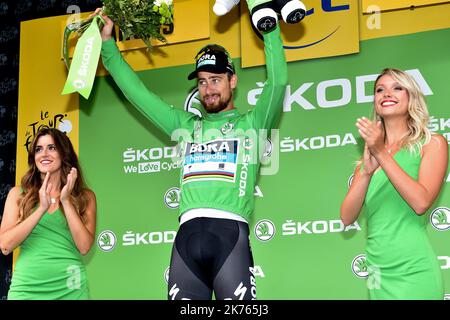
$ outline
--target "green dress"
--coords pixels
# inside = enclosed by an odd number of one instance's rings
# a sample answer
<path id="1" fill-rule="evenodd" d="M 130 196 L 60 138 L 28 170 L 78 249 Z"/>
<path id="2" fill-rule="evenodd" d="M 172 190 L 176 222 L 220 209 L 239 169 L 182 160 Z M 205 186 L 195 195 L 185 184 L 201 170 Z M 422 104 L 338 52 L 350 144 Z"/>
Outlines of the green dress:
<path id="1" fill-rule="evenodd" d="M 47 300 L 68 299 L 73 300 L 89 298 L 88 286 L 85 267 L 71 235 L 67 221 L 60 208 L 51 214 L 45 213 L 30 234 L 20 246 L 20 253 L 14 268 L 8 298 L 10 300 Z"/>
<path id="2" fill-rule="evenodd" d="M 428 238 L 426 229 L 428 222 L 428 214 L 417 215 L 414 211 L 401 196 L 394 187 L 383 170 L 378 170 L 372 177 L 366 196 L 368 235 L 366 251 L 367 265 L 369 275 L 367 282 L 371 299 L 435 299 L 442 300 L 444 296 L 442 275 L 435 254 Z M 399 165 L 408 175 L 417 180 L 421 157 L 418 151 L 412 153 L 405 148 L 395 153 L 394 158 Z"/>

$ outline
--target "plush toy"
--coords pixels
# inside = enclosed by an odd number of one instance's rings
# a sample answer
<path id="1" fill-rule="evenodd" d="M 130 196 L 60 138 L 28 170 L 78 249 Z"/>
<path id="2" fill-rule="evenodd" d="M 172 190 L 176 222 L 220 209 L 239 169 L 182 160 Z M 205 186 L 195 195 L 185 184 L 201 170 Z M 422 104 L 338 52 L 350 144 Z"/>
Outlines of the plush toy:
<path id="1" fill-rule="evenodd" d="M 249 8 L 253 24 L 259 31 L 268 32 L 275 28 L 278 20 L 278 14 L 287 23 L 294 24 L 302 20 L 306 14 L 306 9 L 304 4 L 299 0 L 246 0 Z M 239 0 L 216 0 L 213 9 L 216 15 L 221 16 L 226 14 L 235 6 L 239 3 Z"/>

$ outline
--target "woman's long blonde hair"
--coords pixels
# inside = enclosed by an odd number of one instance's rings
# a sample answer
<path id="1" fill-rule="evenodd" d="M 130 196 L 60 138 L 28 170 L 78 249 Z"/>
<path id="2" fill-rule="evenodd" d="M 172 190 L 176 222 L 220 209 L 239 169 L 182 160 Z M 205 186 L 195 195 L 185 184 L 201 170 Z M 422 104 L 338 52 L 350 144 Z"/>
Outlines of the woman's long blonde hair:
<path id="1" fill-rule="evenodd" d="M 393 68 L 385 68 L 377 78 L 374 85 L 374 91 L 375 93 L 377 83 L 382 76 L 387 75 L 391 77 L 407 90 L 409 97 L 408 111 L 409 115 L 407 126 L 408 126 L 408 133 L 402 138 L 401 147 L 407 147 L 412 152 L 417 148 L 421 151 L 422 146 L 428 143 L 431 139 L 431 133 L 428 128 L 429 116 L 428 109 L 426 104 L 424 95 L 413 77 L 401 70 Z M 375 107 L 374 106 L 372 120 L 375 121 L 381 120 L 382 124 L 382 128 L 385 134 L 384 120 L 376 113 Z"/>
<path id="2" fill-rule="evenodd" d="M 71 194 L 71 200 L 80 216 L 84 221 L 86 208 L 88 201 L 88 196 L 86 191 L 90 190 L 86 187 L 78 158 L 70 140 L 63 132 L 53 128 L 46 128 L 39 130 L 28 149 L 28 164 L 29 168 L 21 180 L 22 193 L 19 202 L 19 222 L 23 221 L 32 213 L 39 201 L 39 190 L 42 184 L 41 174 L 38 169 L 35 162 L 36 145 L 39 138 L 46 135 L 50 135 L 53 139 L 55 143 L 56 149 L 61 159 L 60 191 L 67 182 L 67 177 L 72 167 L 77 169 L 77 178 Z"/>

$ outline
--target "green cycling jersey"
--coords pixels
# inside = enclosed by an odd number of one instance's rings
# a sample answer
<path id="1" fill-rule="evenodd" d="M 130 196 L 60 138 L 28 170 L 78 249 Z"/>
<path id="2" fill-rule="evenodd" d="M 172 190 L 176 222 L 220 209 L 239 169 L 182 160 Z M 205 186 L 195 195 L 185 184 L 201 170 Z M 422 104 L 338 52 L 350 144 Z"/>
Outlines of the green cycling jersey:
<path id="1" fill-rule="evenodd" d="M 101 53 L 104 65 L 128 100 L 147 118 L 174 140 L 183 141 L 182 162 L 180 173 L 180 216 L 188 210 L 198 208 L 209 208 L 228 211 L 240 215 L 247 221 L 254 208 L 254 192 L 262 154 L 266 140 L 261 138 L 261 130 L 266 133 L 273 128 L 282 112 L 285 89 L 287 82 L 287 66 L 278 25 L 273 31 L 263 34 L 267 73 L 267 80 L 254 109 L 242 115 L 235 109 L 207 115 L 202 117 L 174 107 L 166 103 L 148 89 L 122 57 L 113 39 L 103 42 Z"/>

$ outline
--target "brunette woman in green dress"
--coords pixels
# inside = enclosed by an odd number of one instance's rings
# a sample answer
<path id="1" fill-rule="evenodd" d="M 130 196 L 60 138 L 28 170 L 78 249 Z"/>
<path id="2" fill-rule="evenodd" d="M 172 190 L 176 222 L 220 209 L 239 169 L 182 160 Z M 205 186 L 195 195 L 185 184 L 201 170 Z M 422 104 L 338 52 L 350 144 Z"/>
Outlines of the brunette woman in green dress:
<path id="1" fill-rule="evenodd" d="M 89 299 L 89 293 L 85 265 L 80 257 L 90 250 L 95 238 L 96 212 L 96 195 L 86 187 L 75 151 L 68 137 L 57 129 L 46 128 L 38 132 L 30 147 L 28 157 L 29 169 L 22 178 L 21 185 L 11 189 L 6 200 L 4 213 L 0 230 L 0 248 L 3 254 L 8 254 L 20 245 L 20 253 L 14 266 L 8 299 L 21 300 Z"/>

